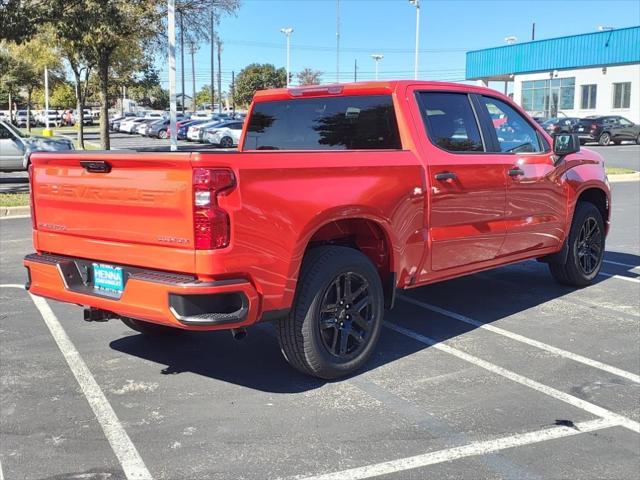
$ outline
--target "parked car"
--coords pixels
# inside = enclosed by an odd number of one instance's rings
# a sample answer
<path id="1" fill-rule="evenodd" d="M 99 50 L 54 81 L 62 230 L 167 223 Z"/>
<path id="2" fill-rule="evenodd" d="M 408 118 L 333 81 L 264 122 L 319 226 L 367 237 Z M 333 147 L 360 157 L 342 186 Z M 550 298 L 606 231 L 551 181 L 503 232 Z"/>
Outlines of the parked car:
<path id="1" fill-rule="evenodd" d="M 610 224 L 611 196 L 601 155 L 581 147 L 574 133 L 551 137 L 509 98 L 491 89 L 456 83 L 408 81 L 287 88 L 255 93 L 238 152 L 127 153 L 83 152 L 82 157 L 39 153 L 32 156 L 35 183 L 33 239 L 36 252 L 25 257 L 29 293 L 85 307 L 84 320 L 119 320 L 143 334 L 168 334 L 184 330 L 230 330 L 237 339 L 245 335 L 246 328 L 260 321 L 272 321 L 285 359 L 299 371 L 328 380 L 352 374 L 370 358 L 382 332 L 385 308 L 393 307 L 395 292 L 531 259 L 549 263 L 551 275 L 564 284 L 583 287 L 598 280 Z M 500 137 L 489 115 L 490 108 L 504 112 L 510 134 Z M 157 344 L 138 342 L 139 348 L 158 348 Z M 225 369 L 220 358 L 215 368 Z"/>
<path id="2" fill-rule="evenodd" d="M 223 123 L 216 127 L 205 131 L 205 141 L 211 144 L 225 148 L 230 148 L 237 145 L 240 138 L 243 126 L 243 122 L 237 121 L 231 121 L 229 122 Z"/>
<path id="3" fill-rule="evenodd" d="M 606 146 L 613 142 L 614 144 L 619 145 L 622 141 L 629 140 L 640 144 L 640 126 L 621 116 L 590 116 L 582 119 L 574 126 L 573 132 L 577 133 L 581 143 L 592 142 L 598 142 L 601 146 Z"/>
<path id="4" fill-rule="evenodd" d="M 186 121 L 181 122 L 177 128 L 177 138 L 180 140 L 186 140 L 189 127 L 198 125 L 208 122 L 205 120 L 195 120 L 191 119 Z"/>
<path id="5" fill-rule="evenodd" d="M 135 117 L 136 118 L 132 118 L 126 119 L 120 123 L 119 130 L 120 132 L 132 134 L 133 132 L 134 125 L 141 123 L 145 121 L 145 118 Z"/>
<path id="6" fill-rule="evenodd" d="M 147 134 L 149 137 L 156 138 L 164 139 L 168 138 L 169 134 L 169 130 L 170 122 L 167 118 L 163 120 L 160 120 L 152 124 L 148 127 Z"/>
<path id="7" fill-rule="evenodd" d="M 26 170 L 28 166 L 31 154 L 36 151 L 59 151 L 74 150 L 75 148 L 72 141 L 63 137 L 46 137 L 24 134 L 8 122 L 0 120 L 0 171 L 17 171 Z"/>
<path id="8" fill-rule="evenodd" d="M 15 121 L 16 125 L 20 128 L 27 128 L 27 119 L 29 117 L 30 125 L 35 126 L 36 124 L 34 116 L 32 111 L 29 112 L 29 116 L 27 116 L 27 110 L 17 110 L 15 114 Z"/>
<path id="9" fill-rule="evenodd" d="M 83 111 L 83 115 L 82 122 L 83 120 L 83 125 L 93 125 L 93 118 L 92 111 L 89 109 L 84 109 Z M 77 110 L 73 110 L 73 124 L 75 125 L 79 120 L 79 116 Z"/>
<path id="10" fill-rule="evenodd" d="M 109 120 L 109 129 L 112 131 L 119 131 L 119 127 L 121 122 L 127 119 L 134 118 L 137 116 L 133 113 L 129 112 L 125 112 L 124 115 L 121 115 L 113 117 Z"/>
<path id="11" fill-rule="evenodd" d="M 198 111 L 191 113 L 191 114 L 190 118 L 196 120 L 211 120 L 214 115 L 213 113 L 205 111 Z"/>
<path id="12" fill-rule="evenodd" d="M 198 142 L 202 140 L 203 130 L 218 124 L 222 122 L 218 118 L 199 124 L 190 126 L 187 131 L 187 141 L 194 141 Z"/>
<path id="13" fill-rule="evenodd" d="M 137 122 L 132 125 L 130 133 L 143 135 L 143 131 L 146 133 L 149 125 L 158 121 L 158 118 L 149 117 L 145 117 L 141 122 Z"/>
<path id="14" fill-rule="evenodd" d="M 549 119 L 542 123 L 542 127 L 551 135 L 559 133 L 570 133 L 573 131 L 573 127 L 579 122 L 580 118 L 570 117 L 555 117 Z"/>
<path id="15" fill-rule="evenodd" d="M 61 121 L 61 114 L 56 110 L 49 109 L 51 110 L 42 110 L 36 114 L 35 118 L 38 125 L 44 126 L 48 124 L 51 127 L 55 126 L 59 126 Z M 48 118 L 48 123 L 46 122 Z"/>

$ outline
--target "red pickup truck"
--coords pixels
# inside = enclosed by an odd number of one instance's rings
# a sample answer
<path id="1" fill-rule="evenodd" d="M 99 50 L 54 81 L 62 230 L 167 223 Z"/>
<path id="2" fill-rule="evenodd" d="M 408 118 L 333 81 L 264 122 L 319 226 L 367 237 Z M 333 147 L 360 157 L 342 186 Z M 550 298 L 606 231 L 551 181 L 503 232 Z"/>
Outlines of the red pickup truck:
<path id="1" fill-rule="evenodd" d="M 275 321 L 282 352 L 293 367 L 321 378 L 335 378 L 352 373 L 366 362 L 379 339 L 384 311 L 393 306 L 394 292 L 533 258 L 548 262 L 552 276 L 564 284 L 583 286 L 593 281 L 601 266 L 610 215 L 610 191 L 601 156 L 580 146 L 578 138 L 568 133 L 551 138 L 508 98 L 495 91 L 467 85 L 410 81 L 392 81 L 281 89 L 256 93 L 236 152 L 187 152 L 165 153 L 103 152 L 36 153 L 30 167 L 34 253 L 25 258 L 30 293 L 85 306 L 85 320 L 120 319 L 135 330 L 150 334 L 190 330 L 231 329 L 235 337 L 244 336 L 246 327 L 261 321 Z M 505 120 L 498 125 L 491 120 L 497 116 Z"/>

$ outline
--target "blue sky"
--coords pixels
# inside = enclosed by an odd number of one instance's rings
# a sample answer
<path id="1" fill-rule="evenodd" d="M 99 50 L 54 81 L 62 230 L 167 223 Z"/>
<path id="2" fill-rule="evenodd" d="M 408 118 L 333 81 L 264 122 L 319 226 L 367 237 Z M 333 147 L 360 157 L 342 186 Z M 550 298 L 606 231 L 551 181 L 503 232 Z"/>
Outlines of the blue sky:
<path id="1" fill-rule="evenodd" d="M 532 23 L 536 22 L 536 40 L 595 31 L 599 25 L 621 28 L 640 24 L 640 0 L 421 0 L 420 79 L 457 81 L 464 79 L 465 51 L 502 45 L 506 36 L 516 36 L 519 42 L 530 40 Z M 224 16 L 217 30 L 223 43 L 222 64 L 223 91 L 228 88 L 232 71 L 238 72 L 249 63 L 274 63 L 278 68 L 286 65 L 285 37 L 279 30 L 283 27 L 294 27 L 291 39 L 291 71 L 295 72 L 307 67 L 324 71 L 323 82 L 336 82 L 336 0 L 242 0 L 242 5 L 236 16 Z M 341 35 L 340 81 L 353 81 L 354 61 L 358 63 L 358 80 L 374 78 L 374 64 L 370 54 L 381 53 L 385 56 L 379 65 L 380 79 L 412 78 L 415 35 L 415 8 L 406 0 L 340 0 Z M 210 81 L 210 53 L 208 44 L 201 44 L 195 59 L 196 90 Z M 185 55 L 185 91 L 191 95 L 191 57 Z M 178 57 L 177 86 L 180 93 L 180 62 Z M 161 73 L 164 87 L 168 85 L 167 72 Z M 163 58 L 158 65 L 167 65 Z"/>

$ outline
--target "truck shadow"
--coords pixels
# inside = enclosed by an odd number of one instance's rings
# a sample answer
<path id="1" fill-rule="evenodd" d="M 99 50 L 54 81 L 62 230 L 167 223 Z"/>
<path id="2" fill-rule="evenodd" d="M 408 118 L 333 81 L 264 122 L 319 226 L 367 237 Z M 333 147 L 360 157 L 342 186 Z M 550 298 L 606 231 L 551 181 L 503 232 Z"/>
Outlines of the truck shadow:
<path id="1" fill-rule="evenodd" d="M 273 325 L 266 323 L 254 326 L 243 341 L 234 341 L 228 332 L 184 332 L 171 337 L 148 337 L 136 334 L 117 339 L 109 345 L 115 350 L 145 359 L 164 366 L 158 373 L 169 375 L 189 372 L 213 379 L 271 393 L 296 393 L 316 389 L 327 382 L 301 374 L 289 366 L 280 353 Z M 547 302 L 560 299 L 568 309 L 591 308 L 607 295 L 611 302 L 611 292 L 599 292 L 609 277 L 599 276 L 595 284 L 583 290 L 579 290 L 557 284 L 548 273 L 546 265 L 535 262 L 526 262 L 403 292 L 404 297 L 437 306 L 468 317 L 482 324 L 488 324 L 514 315 L 524 323 L 534 322 L 541 313 L 529 311 Z M 387 313 L 385 320 L 411 330 L 440 342 L 463 335 L 477 327 L 428 310 L 400 298 L 395 309 Z M 364 368 L 356 375 L 385 366 L 427 348 L 426 344 L 384 328 L 377 350 Z M 602 270 L 608 273 L 636 279 L 639 275 L 633 271 L 633 266 L 640 266 L 640 256 L 607 251 L 608 262 Z M 617 291 L 633 288 L 630 282 L 610 280 L 616 282 Z M 430 370 L 428 363 L 419 363 L 416 368 L 424 369 L 426 376 Z"/>

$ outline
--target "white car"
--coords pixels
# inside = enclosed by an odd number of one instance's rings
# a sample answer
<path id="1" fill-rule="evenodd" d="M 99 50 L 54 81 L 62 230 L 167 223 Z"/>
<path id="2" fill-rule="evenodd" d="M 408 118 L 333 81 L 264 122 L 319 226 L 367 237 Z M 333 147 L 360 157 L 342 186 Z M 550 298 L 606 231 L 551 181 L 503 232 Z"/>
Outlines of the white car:
<path id="1" fill-rule="evenodd" d="M 200 141 L 202 138 L 202 132 L 203 130 L 221 122 L 217 119 L 212 121 L 192 126 L 188 128 L 187 133 L 187 141 Z"/>
<path id="2" fill-rule="evenodd" d="M 164 113 L 158 112 L 147 112 L 144 117 L 146 119 L 155 119 L 160 120 L 165 118 L 165 117 Z"/>
<path id="3" fill-rule="evenodd" d="M 59 126 L 61 119 L 61 114 L 56 110 L 49 110 L 43 110 L 39 112 L 35 115 L 35 119 L 37 123 L 43 126 L 47 125 L 47 118 L 48 120 L 48 126 Z"/>
<path id="4" fill-rule="evenodd" d="M 231 148 L 238 145 L 242 130 L 243 122 L 234 122 L 225 125 L 221 128 L 211 129 L 208 133 L 206 139 L 207 142 L 224 148 Z"/>
<path id="5" fill-rule="evenodd" d="M 135 117 L 134 118 L 126 120 L 122 122 L 121 122 L 119 130 L 120 132 L 132 134 L 133 126 L 138 123 L 144 122 L 145 118 Z"/>

